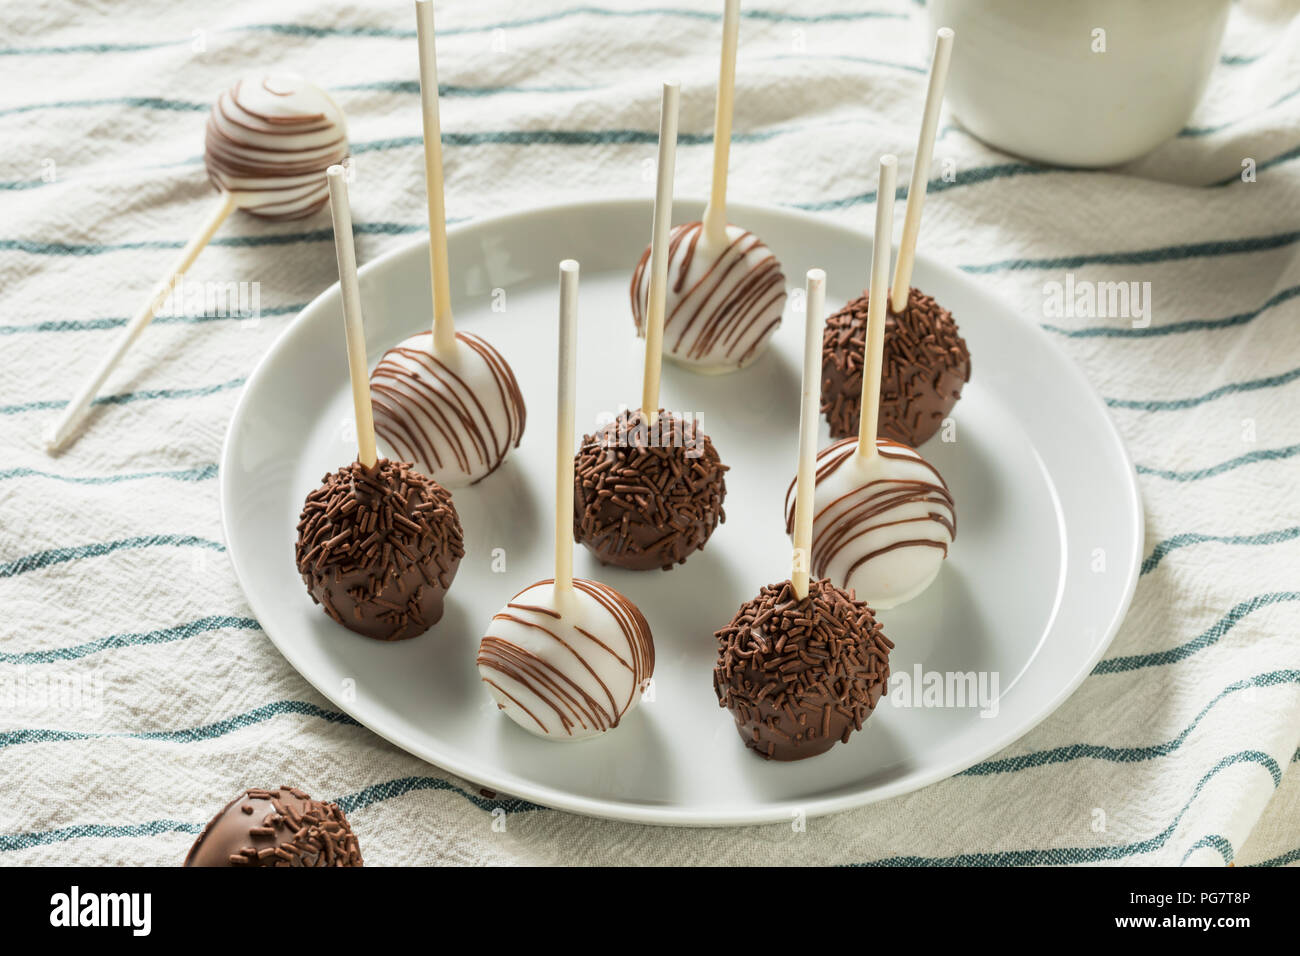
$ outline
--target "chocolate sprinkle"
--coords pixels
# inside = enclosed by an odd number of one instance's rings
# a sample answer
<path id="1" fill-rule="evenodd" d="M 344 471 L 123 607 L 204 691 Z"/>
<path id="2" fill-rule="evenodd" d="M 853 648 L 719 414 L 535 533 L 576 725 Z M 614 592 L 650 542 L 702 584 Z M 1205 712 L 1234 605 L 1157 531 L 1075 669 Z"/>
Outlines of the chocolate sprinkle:
<path id="1" fill-rule="evenodd" d="M 356 462 L 323 477 L 321 486 L 308 495 L 297 527 L 296 559 L 298 569 L 312 597 L 337 623 L 376 640 L 400 640 L 420 635 L 442 617 L 444 595 L 451 584 L 464 553 L 462 530 L 449 491 L 403 462 L 379 459 L 371 470 Z"/>
<path id="2" fill-rule="evenodd" d="M 950 312 L 916 288 L 911 288 L 906 309 L 900 314 L 887 309 L 882 360 L 879 435 L 916 448 L 933 436 L 951 411 L 971 373 L 970 355 Z M 826 320 L 823 336 L 821 407 L 835 439 L 858 434 L 869 295 L 866 291 Z"/>
<path id="3" fill-rule="evenodd" d="M 624 411 L 600 432 L 585 436 L 575 461 L 574 536 L 603 563 L 636 570 L 659 568 L 667 570 L 702 548 L 719 523 L 724 522 L 725 474 L 727 470 L 710 439 L 699 428 L 698 421 L 681 419 L 661 409 L 654 429 L 649 429 L 641 411 Z M 700 452 L 697 457 L 688 457 L 687 451 Z"/>
<path id="4" fill-rule="evenodd" d="M 343 812 L 336 804 L 314 800 L 301 789 L 283 786 L 275 790 L 248 789 L 229 803 L 205 826 L 184 860 L 185 867 L 362 867 L 363 863 L 358 841 Z M 252 826 L 247 825 L 250 814 L 259 822 Z"/>
<path id="5" fill-rule="evenodd" d="M 721 706 L 731 711 L 744 744 L 766 759 L 789 761 L 820 755 L 861 728 L 886 690 L 889 673 L 888 656 L 893 646 L 866 603 L 825 579 L 810 582 L 808 596 L 799 602 L 789 581 L 764 587 L 756 598 L 744 603 L 729 624 L 715 633 L 719 646 L 713 684 Z"/>

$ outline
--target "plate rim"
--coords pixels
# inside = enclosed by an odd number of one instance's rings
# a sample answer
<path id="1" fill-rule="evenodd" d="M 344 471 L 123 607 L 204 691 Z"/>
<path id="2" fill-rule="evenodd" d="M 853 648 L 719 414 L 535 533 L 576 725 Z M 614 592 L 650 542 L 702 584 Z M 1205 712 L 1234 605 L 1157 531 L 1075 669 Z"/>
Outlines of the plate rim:
<path id="1" fill-rule="evenodd" d="M 927 770 L 910 771 L 868 790 L 728 812 L 702 811 L 664 804 L 620 803 L 575 794 L 549 786 L 514 780 L 505 784 L 428 749 L 436 760 L 370 725 L 341 695 L 322 688 L 299 665 L 290 640 L 279 640 L 262 622 L 258 601 L 250 593 L 232 542 L 232 464 L 237 426 L 247 413 L 249 397 L 296 327 L 329 296 L 337 293 L 339 283 L 334 281 L 299 310 L 258 359 L 241 388 L 223 438 L 218 476 L 221 523 L 226 551 L 242 593 L 266 637 L 298 675 L 335 706 L 358 722 L 361 727 L 435 768 L 542 807 L 604 819 L 650 825 L 698 827 L 751 826 L 785 822 L 796 809 L 809 818 L 854 809 L 927 787 L 956 775 L 1027 735 L 1058 709 L 1077 690 L 1109 648 L 1130 609 L 1138 581 L 1145 544 L 1145 521 L 1136 470 L 1116 423 L 1079 363 L 1038 325 L 1010 307 L 998 310 L 1000 316 L 1033 329 L 1043 346 L 1052 351 L 1068 367 L 1103 422 L 1107 441 L 1114 446 L 1127 478 L 1123 505 L 1136 532 L 1121 600 L 1105 625 L 1095 650 L 1056 692 L 1034 709 L 1024 725 L 996 736 L 989 744 Z M 508 225 L 512 221 L 584 210 L 592 216 L 613 207 L 653 205 L 650 197 L 626 196 L 544 204 L 455 223 L 447 229 L 449 244 L 457 234 Z M 836 222 L 807 211 L 775 204 L 728 202 L 729 210 L 743 220 L 747 211 L 798 220 L 811 227 L 834 230 L 874 243 L 874 232 Z M 429 243 L 427 231 L 418 233 L 358 268 L 360 278 Z M 927 269 L 970 284 L 973 280 L 955 268 L 918 252 L 916 258 Z M 693 196 L 674 197 L 674 210 L 703 206 L 705 201 Z M 981 290 L 989 299 L 1000 300 L 993 291 Z"/>

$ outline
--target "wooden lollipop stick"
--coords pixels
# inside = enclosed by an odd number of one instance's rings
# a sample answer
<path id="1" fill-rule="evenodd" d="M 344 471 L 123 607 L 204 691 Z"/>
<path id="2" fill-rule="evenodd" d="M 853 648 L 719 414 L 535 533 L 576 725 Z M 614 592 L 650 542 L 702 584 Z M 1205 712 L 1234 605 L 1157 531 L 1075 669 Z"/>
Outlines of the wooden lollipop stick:
<path id="1" fill-rule="evenodd" d="M 706 243 L 714 245 L 726 244 L 726 194 L 730 144 L 734 107 L 735 78 L 740 12 L 740 0 L 726 0 L 724 13 L 722 51 L 715 112 L 713 165 L 711 194 L 703 216 L 703 232 Z"/>
<path id="2" fill-rule="evenodd" d="M 576 333 L 579 275 L 579 262 L 567 258 L 559 264 L 560 275 L 556 447 L 555 589 L 572 589 L 573 569 L 574 453 Z"/>
<path id="3" fill-rule="evenodd" d="M 905 216 L 890 302 L 894 313 L 902 312 L 907 304 L 919 230 L 941 110 L 954 33 L 949 27 L 938 29 L 920 132 L 909 187 Z"/>
<path id="4" fill-rule="evenodd" d="M 810 553 L 812 538 L 821 375 L 821 364 L 826 275 L 823 270 L 814 268 L 806 273 L 806 321 L 800 409 L 799 456 L 797 470 L 791 582 L 797 598 L 802 601 L 808 595 L 809 581 Z"/>
<path id="5" fill-rule="evenodd" d="M 675 81 L 665 81 L 662 90 L 656 193 L 654 206 L 650 265 L 651 275 L 648 293 L 644 375 L 641 409 L 650 427 L 657 422 L 662 361 L 662 350 L 668 266 L 668 239 L 672 215 L 672 195 L 678 122 L 679 84 Z"/>
<path id="6" fill-rule="evenodd" d="M 896 180 L 897 160 L 893 154 L 885 154 L 880 159 L 870 290 L 869 294 L 866 345 L 864 359 L 858 454 L 870 458 L 877 454 L 876 441 L 878 422 L 887 295 L 878 294 L 877 290 L 888 290 Z"/>
<path id="7" fill-rule="evenodd" d="M 451 305 L 445 205 L 433 4 L 430 0 L 415 0 L 417 25 L 427 201 L 430 236 L 430 256 L 433 293 L 433 344 L 436 352 L 447 353 L 455 349 L 455 332 Z"/>
<path id="8" fill-rule="evenodd" d="M 333 224 L 341 294 L 345 325 L 349 371 L 353 397 L 358 447 L 358 461 L 367 468 L 374 467 L 377 455 L 369 383 L 368 366 L 351 217 L 344 167 L 335 164 L 326 171 Z"/>
<path id="9" fill-rule="evenodd" d="M 178 280 L 190 267 L 224 221 L 236 207 L 236 201 L 232 194 L 223 192 L 200 229 L 185 246 L 172 268 L 146 304 L 128 323 L 108 353 L 104 356 L 96 370 L 66 407 L 58 420 L 45 434 L 44 440 L 47 451 L 52 452 L 59 450 L 73 433 L 84 412 L 94 399 L 109 375 L 165 302 Z"/>

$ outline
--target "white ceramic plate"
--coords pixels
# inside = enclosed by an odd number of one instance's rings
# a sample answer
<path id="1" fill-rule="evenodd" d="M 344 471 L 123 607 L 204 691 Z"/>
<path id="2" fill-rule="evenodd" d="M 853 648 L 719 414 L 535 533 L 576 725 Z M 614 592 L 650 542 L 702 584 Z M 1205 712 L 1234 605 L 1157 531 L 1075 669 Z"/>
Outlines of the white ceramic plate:
<path id="1" fill-rule="evenodd" d="M 541 741 L 500 714 L 481 685 L 474 664 L 478 641 L 492 613 L 518 590 L 551 574 L 557 261 L 570 256 L 582 262 L 577 402 L 579 434 L 622 404 L 639 405 L 641 344 L 634 336 L 628 301 L 629 275 L 651 231 L 649 202 L 631 199 L 543 209 L 487 220 L 452 230 L 450 248 L 457 321 L 492 341 L 513 365 L 529 407 L 524 441 L 496 474 L 453 495 L 465 530 L 466 552 L 440 624 L 418 639 L 389 645 L 364 639 L 333 623 L 309 598 L 294 566 L 295 525 L 304 497 L 326 473 L 355 458 L 339 290 L 329 288 L 292 322 L 250 377 L 231 422 L 221 465 L 221 504 L 229 553 L 254 613 L 278 649 L 321 693 L 373 731 L 428 761 L 494 790 L 557 808 L 629 821 L 684 825 L 750 824 L 837 811 L 919 788 L 953 774 L 1013 742 L 1054 710 L 1087 675 L 1117 630 L 1134 590 L 1142 548 L 1141 508 L 1132 466 L 1103 405 L 1075 366 L 1049 340 L 960 273 L 920 258 L 914 280 L 952 310 L 972 351 L 973 377 L 955 411 L 956 442 L 932 439 L 922 450 L 945 476 L 957 503 L 958 537 L 938 580 L 912 604 L 879 614 L 896 647 L 890 662 L 894 674 L 977 672 L 999 676 L 997 716 L 980 716 L 980 707 L 898 707 L 885 700 L 861 732 L 823 756 L 790 764 L 763 761 L 746 749 L 710 686 L 716 630 L 763 585 L 789 576 L 781 503 L 795 465 L 802 324 L 789 312 L 766 356 L 741 373 L 713 377 L 665 365 L 662 404 L 676 411 L 698 411 L 730 471 L 725 522 L 702 551 L 670 572 L 631 572 L 601 567 L 579 547 L 574 572 L 615 586 L 640 606 L 653 628 L 657 655 L 654 693 L 611 734 L 578 744 Z M 828 271 L 828 307 L 835 308 L 862 290 L 871 256 L 870 237 L 790 210 L 734 206 L 730 216 L 763 237 L 780 258 L 791 289 L 816 265 Z M 394 343 L 425 326 L 431 313 L 427 242 L 417 242 L 367 265 L 360 274 L 371 366 Z M 674 218 L 699 217 L 700 203 L 678 202 Z"/>

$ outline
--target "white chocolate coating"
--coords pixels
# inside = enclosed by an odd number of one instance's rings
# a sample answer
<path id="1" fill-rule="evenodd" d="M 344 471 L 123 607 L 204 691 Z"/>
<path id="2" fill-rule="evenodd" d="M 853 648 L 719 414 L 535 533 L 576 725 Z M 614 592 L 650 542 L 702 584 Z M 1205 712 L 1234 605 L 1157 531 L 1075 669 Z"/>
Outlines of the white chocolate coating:
<path id="1" fill-rule="evenodd" d="M 323 206 L 329 197 L 325 170 L 346 160 L 349 150 L 345 120 L 341 109 L 325 91 L 294 73 L 277 72 L 245 77 L 219 96 L 212 109 L 206 129 L 205 160 L 210 178 L 218 188 L 233 195 L 238 208 L 269 219 L 292 219 L 306 217 Z"/>
<path id="2" fill-rule="evenodd" d="M 525 410 L 522 395 L 510 366 L 493 347 L 473 333 L 457 332 L 457 349 L 453 356 L 434 355 L 432 333 L 427 331 L 408 338 L 387 351 L 371 374 L 370 385 L 376 433 L 395 458 L 412 462 L 418 470 L 449 489 L 472 484 L 494 471 L 521 439 L 525 423 Z"/>
<path id="3" fill-rule="evenodd" d="M 557 593 L 553 580 L 542 581 L 520 592 L 494 616 L 481 643 L 477 661 L 479 673 L 499 708 L 520 726 L 550 740 L 580 740 L 611 730 L 637 704 L 654 671 L 654 645 L 648 625 L 636 606 L 612 588 L 595 581 L 574 578 L 572 590 Z"/>
<path id="4" fill-rule="evenodd" d="M 913 448 L 885 439 L 877 439 L 878 454 L 868 460 L 857 454 L 857 439 L 848 437 L 818 452 L 810 570 L 815 578 L 829 577 L 834 585 L 856 592 L 856 597 L 879 609 L 888 609 L 911 600 L 927 588 L 936 577 L 955 537 L 956 521 L 953 498 L 939 473 Z M 787 530 L 793 525 L 793 482 L 786 500 Z"/>
<path id="5" fill-rule="evenodd" d="M 785 280 L 779 262 L 759 237 L 733 224 L 727 227 L 728 243 L 719 249 L 709 246 L 701 221 L 675 226 L 669 237 L 669 282 L 666 295 L 663 348 L 666 357 L 702 372 L 726 372 L 744 367 L 761 355 L 772 333 L 780 324 L 786 299 Z M 634 272 L 631 286 L 632 312 L 639 334 L 643 335 L 650 278 L 648 247 Z"/>

